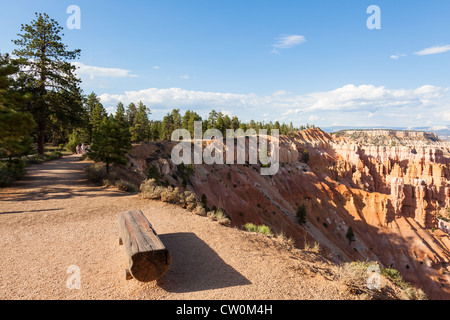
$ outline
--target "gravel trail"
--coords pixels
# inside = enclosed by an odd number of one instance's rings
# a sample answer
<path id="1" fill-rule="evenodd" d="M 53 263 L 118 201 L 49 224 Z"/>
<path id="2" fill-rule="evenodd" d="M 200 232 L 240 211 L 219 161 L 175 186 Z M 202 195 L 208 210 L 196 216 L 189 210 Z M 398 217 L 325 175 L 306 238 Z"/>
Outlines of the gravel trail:
<path id="1" fill-rule="evenodd" d="M 257 299 L 348 299 L 344 289 L 327 275 L 332 267 L 313 254 L 294 249 L 287 249 L 275 241 L 262 236 L 222 226 L 208 218 L 195 215 L 181 208 L 158 201 L 143 200 L 136 194 L 125 193 L 112 188 L 99 187 L 88 183 L 82 168 L 88 164 L 74 155 L 57 160 L 27 167 L 28 174 L 9 188 L 0 189 L 0 299 L 130 299 L 205 300 L 222 299 L 226 300 Z M 126 281 L 124 273 L 126 263 L 124 249 L 118 245 L 118 215 L 121 211 L 141 209 L 152 224 L 171 253 L 172 263 L 167 273 L 157 281 L 144 284 L 134 280 Z M 74 274 L 67 271 L 70 265 L 80 269 L 80 289 L 69 289 L 68 282 Z"/>

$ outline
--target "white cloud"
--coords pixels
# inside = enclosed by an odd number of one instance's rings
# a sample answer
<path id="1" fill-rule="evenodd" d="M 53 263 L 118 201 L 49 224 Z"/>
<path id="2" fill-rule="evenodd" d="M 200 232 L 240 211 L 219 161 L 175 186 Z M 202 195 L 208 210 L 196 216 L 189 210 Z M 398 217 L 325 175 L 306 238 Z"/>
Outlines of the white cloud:
<path id="1" fill-rule="evenodd" d="M 272 49 L 271 53 L 275 54 L 279 54 L 280 53 L 278 49 L 287 49 L 303 43 L 306 42 L 306 38 L 302 35 L 285 35 L 280 37 L 276 40 L 278 41 L 272 45 L 273 49 Z"/>
<path id="2" fill-rule="evenodd" d="M 443 130 L 450 130 L 450 127 L 448 126 L 433 126 L 428 129 L 434 131 Z"/>
<path id="3" fill-rule="evenodd" d="M 114 106 L 120 101 L 127 105 L 131 102 L 142 101 L 153 110 L 155 115 L 165 113 L 173 108 L 188 109 L 206 113 L 212 109 L 221 110 L 226 110 L 242 119 L 252 119 L 257 120 L 264 115 L 260 120 L 269 119 L 275 121 L 285 117 L 296 122 L 301 118 L 310 121 L 318 121 L 317 125 L 323 125 L 324 121 L 329 125 L 334 122 L 363 125 L 387 125 L 391 122 L 397 126 L 421 126 L 429 121 L 433 125 L 445 125 L 450 118 L 448 102 L 450 98 L 450 89 L 427 85 L 411 89 L 389 89 L 383 86 L 349 84 L 334 90 L 297 95 L 280 90 L 270 95 L 240 94 L 219 92 L 191 91 L 179 88 L 172 88 L 164 89 L 154 88 L 138 91 L 128 91 L 123 94 L 106 94 L 100 95 L 103 104 L 107 106 Z"/>
<path id="4" fill-rule="evenodd" d="M 80 75 L 88 75 L 92 80 L 96 77 L 111 77 L 118 78 L 129 77 L 129 78 L 133 77 L 137 77 L 137 75 L 133 75 L 130 70 L 128 70 L 117 68 L 109 68 L 93 66 L 86 65 L 80 62 L 73 62 L 72 64 L 77 67 L 76 73 Z"/>
<path id="5" fill-rule="evenodd" d="M 401 57 L 403 57 L 407 55 L 405 54 L 394 54 L 396 55 L 391 55 L 390 58 L 396 60 L 400 58 Z"/>
<path id="6" fill-rule="evenodd" d="M 305 42 L 306 38 L 304 36 L 300 35 L 287 35 L 285 36 L 279 37 L 277 43 L 274 44 L 273 47 L 282 49 L 286 48 L 290 48 L 297 45 Z"/>
<path id="7" fill-rule="evenodd" d="M 182 79 L 186 80 L 190 79 L 190 76 L 186 74 L 181 76 L 180 75 L 180 79 Z"/>
<path id="8" fill-rule="evenodd" d="M 161 68 L 158 66 L 153 66 L 153 69 L 158 70 Z"/>
<path id="9" fill-rule="evenodd" d="M 414 53 L 414 54 L 419 55 L 428 55 L 442 53 L 449 51 L 450 51 L 450 45 L 436 45 L 438 46 L 429 47 Z"/>

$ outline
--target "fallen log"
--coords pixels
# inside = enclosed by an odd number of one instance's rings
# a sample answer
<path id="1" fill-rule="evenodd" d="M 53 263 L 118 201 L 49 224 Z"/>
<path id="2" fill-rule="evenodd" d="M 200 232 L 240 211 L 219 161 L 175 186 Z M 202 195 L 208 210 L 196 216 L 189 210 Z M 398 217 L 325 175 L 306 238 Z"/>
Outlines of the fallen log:
<path id="1" fill-rule="evenodd" d="M 126 278 L 128 280 L 133 278 L 142 282 L 148 282 L 156 280 L 163 276 L 167 271 L 171 262 L 171 258 L 169 253 L 148 220 L 140 210 L 136 211 L 127 211 L 119 213 L 119 227 L 120 233 L 119 244 L 124 246 L 125 252 L 127 257 L 129 269 L 125 270 Z"/>

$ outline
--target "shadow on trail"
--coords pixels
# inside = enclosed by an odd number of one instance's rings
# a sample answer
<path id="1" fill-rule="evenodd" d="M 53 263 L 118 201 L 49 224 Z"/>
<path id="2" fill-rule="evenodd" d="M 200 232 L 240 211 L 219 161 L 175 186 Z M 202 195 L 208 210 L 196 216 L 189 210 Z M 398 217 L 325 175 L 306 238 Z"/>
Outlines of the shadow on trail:
<path id="1" fill-rule="evenodd" d="M 252 283 L 232 267 L 222 260 L 220 256 L 204 242 L 193 233 L 175 233 L 160 235 L 162 241 L 170 252 L 172 261 L 168 272 L 160 279 L 157 282 L 160 287 L 169 292 L 182 293 L 224 288 L 235 286 L 248 285 Z"/>
<path id="2" fill-rule="evenodd" d="M 59 211 L 64 209 L 62 208 L 59 208 L 55 209 L 49 209 L 33 210 L 23 211 L 19 211 L 1 212 L 0 210 L 0 215 L 5 214 L 11 214 L 28 213 L 35 213 L 42 212 Z"/>
<path id="3" fill-rule="evenodd" d="M 0 201 L 25 201 L 69 199 L 75 197 L 86 197 L 91 198 L 99 196 L 116 197 L 128 196 L 133 194 L 106 187 L 101 187 L 88 181 L 84 169 L 88 163 L 79 161 L 79 156 L 68 156 L 61 159 L 47 162 L 37 165 L 31 165 L 26 168 L 27 174 L 23 177 L 15 182 L 9 187 L 4 189 L 0 189 Z"/>

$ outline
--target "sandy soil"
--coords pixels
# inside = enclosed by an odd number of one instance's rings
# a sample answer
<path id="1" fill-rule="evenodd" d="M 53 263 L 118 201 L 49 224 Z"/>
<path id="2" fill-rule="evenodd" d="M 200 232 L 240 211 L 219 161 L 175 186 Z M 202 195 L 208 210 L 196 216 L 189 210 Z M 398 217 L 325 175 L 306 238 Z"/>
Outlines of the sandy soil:
<path id="1" fill-rule="evenodd" d="M 139 195 L 121 192 L 115 189 L 91 185 L 85 180 L 83 169 L 87 162 L 80 162 L 77 156 L 70 156 L 59 160 L 27 167 L 28 175 L 12 187 L 0 190 L 0 299 L 196 299 L 200 300 L 209 299 L 349 299 L 345 289 L 328 276 L 331 266 L 314 254 L 292 249 L 288 250 L 275 241 L 262 236 L 222 226 L 206 217 L 197 216 L 179 207 L 160 202 L 140 199 Z M 160 280 L 145 284 L 134 280 L 126 281 L 124 273 L 126 262 L 123 248 L 118 245 L 118 229 L 117 218 L 120 211 L 141 209 L 152 224 L 171 253 L 172 263 L 169 270 Z M 70 290 L 66 285 L 71 274 L 66 272 L 70 265 L 78 266 L 81 273 L 81 288 Z"/>

